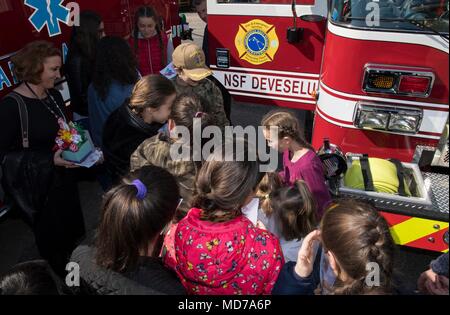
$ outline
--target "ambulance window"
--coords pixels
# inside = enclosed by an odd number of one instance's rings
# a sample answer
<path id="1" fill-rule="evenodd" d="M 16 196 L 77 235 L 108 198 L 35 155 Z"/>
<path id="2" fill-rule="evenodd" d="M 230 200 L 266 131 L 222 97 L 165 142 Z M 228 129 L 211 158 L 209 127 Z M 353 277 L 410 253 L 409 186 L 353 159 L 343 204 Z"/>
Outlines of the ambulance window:
<path id="1" fill-rule="evenodd" d="M 13 9 L 12 5 L 11 0 L 0 0 L 0 14 L 3 13 L 10 11 L 14 10 Z"/>
<path id="2" fill-rule="evenodd" d="M 331 21 L 335 23 L 351 26 L 352 27 L 382 29 L 392 29 L 419 32 L 431 32 L 429 31 L 448 33 L 449 23 L 449 0 L 345 0 L 332 0 L 330 16 Z"/>
<path id="3" fill-rule="evenodd" d="M 292 0 L 217 0 L 217 2 L 222 4 L 227 3 L 233 4 L 237 3 L 264 4 L 287 4 L 291 5 L 292 4 Z M 299 5 L 313 5 L 315 4 L 315 0 L 296 0 L 296 4 Z"/>

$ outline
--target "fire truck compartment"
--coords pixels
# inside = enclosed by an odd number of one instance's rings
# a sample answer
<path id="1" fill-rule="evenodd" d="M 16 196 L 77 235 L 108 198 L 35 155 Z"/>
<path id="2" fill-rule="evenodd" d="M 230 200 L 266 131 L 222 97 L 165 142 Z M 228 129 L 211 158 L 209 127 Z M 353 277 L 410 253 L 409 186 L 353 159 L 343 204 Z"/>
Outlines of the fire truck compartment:
<path id="1" fill-rule="evenodd" d="M 417 217 L 448 222 L 449 220 L 449 204 L 448 200 L 449 182 L 448 174 L 427 173 L 421 172 L 417 164 L 409 163 L 403 163 L 405 180 L 413 197 L 406 197 L 395 194 L 391 194 L 353 189 L 345 186 L 342 178 L 340 182 L 339 193 L 341 197 L 349 197 L 371 202 L 379 210 L 385 211 Z"/>

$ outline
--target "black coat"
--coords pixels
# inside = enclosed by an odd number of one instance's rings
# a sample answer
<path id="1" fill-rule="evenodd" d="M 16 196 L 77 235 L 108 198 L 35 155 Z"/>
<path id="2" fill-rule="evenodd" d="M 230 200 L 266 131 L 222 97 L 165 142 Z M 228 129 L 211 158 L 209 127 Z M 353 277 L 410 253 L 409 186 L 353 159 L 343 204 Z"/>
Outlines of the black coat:
<path id="1" fill-rule="evenodd" d="M 123 274 L 112 271 L 99 266 L 95 262 L 95 249 L 87 246 L 79 246 L 72 254 L 71 261 L 78 263 L 80 268 L 81 288 L 82 293 L 96 295 L 184 295 L 186 292 L 180 281 L 173 272 L 164 267 L 160 259 L 148 257 L 141 257 L 138 263 L 138 267 Z"/>
<path id="2" fill-rule="evenodd" d="M 74 177 L 76 169 L 72 170 L 61 167 L 56 167 L 53 162 L 53 154 L 52 149 L 55 145 L 55 140 L 59 127 L 55 117 L 40 100 L 21 96 L 28 110 L 30 151 L 40 151 L 47 156 L 50 162 L 46 167 L 53 175 L 46 180 L 41 177 L 40 186 L 35 186 L 43 196 L 43 204 L 38 210 L 32 221 L 27 217 L 26 222 L 31 224 L 39 252 L 42 258 L 48 260 L 54 270 L 60 275 L 66 275 L 65 268 L 70 254 L 84 236 L 85 232 L 84 221 L 78 193 L 78 187 Z M 6 154 L 22 149 L 21 126 L 18 107 L 16 101 L 8 97 L 0 101 L 0 161 Z M 60 109 L 64 110 L 65 106 L 61 94 L 52 88 L 49 92 Z M 59 111 L 54 103 L 49 103 L 53 111 L 59 113 Z M 31 168 L 34 172 L 44 165 L 40 163 Z M 28 187 L 25 183 L 17 187 Z"/>
<path id="3" fill-rule="evenodd" d="M 157 134 L 159 129 L 164 125 L 158 123 L 146 124 L 143 120 L 132 113 L 128 106 L 127 101 L 126 103 L 116 110 L 108 117 L 103 130 L 103 151 L 105 159 L 105 164 L 112 176 L 113 182 L 117 182 L 117 179 L 127 174 L 130 166 L 130 159 L 131 155 L 143 141 Z"/>
<path id="4" fill-rule="evenodd" d="M 71 103 L 72 111 L 84 116 L 88 116 L 88 107 L 87 94 L 88 88 L 92 80 L 92 74 L 93 63 L 86 59 L 88 58 L 83 58 L 80 52 L 75 48 L 71 48 L 69 52 L 65 66 L 64 65 L 65 74 L 67 81 L 71 98 Z"/>

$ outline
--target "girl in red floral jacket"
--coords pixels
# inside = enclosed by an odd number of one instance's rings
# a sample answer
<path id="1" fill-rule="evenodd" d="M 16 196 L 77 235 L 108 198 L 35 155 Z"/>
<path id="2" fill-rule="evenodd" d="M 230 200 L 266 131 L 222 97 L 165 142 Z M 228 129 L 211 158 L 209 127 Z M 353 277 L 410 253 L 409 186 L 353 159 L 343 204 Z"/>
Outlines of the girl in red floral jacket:
<path id="1" fill-rule="evenodd" d="M 159 23 L 160 19 L 153 7 L 143 6 L 138 9 L 135 16 L 133 33 L 129 40 L 129 44 L 135 53 L 139 64 L 139 70 L 142 76 L 145 76 L 151 74 L 158 74 L 167 65 L 167 48 L 168 40 Z"/>
<path id="2" fill-rule="evenodd" d="M 189 294 L 230 295 L 242 294 L 251 295 L 270 294 L 284 262 L 278 239 L 269 232 L 255 227 L 251 221 L 242 215 L 241 208 L 249 203 L 253 197 L 260 178 L 256 161 L 249 161 L 237 162 L 236 153 L 229 156 L 223 156 L 220 151 L 214 153 L 203 165 L 198 174 L 193 204 L 193 208 L 184 219 L 179 222 L 175 237 L 175 250 L 177 265 L 175 269 L 182 282 Z"/>

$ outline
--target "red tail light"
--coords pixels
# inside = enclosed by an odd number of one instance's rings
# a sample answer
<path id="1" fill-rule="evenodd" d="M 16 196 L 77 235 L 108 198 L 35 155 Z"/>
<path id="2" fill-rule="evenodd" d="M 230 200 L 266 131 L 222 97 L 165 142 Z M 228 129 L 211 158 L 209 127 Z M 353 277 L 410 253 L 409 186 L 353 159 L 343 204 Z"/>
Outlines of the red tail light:
<path id="1" fill-rule="evenodd" d="M 431 82 L 431 78 L 422 76 L 410 76 L 404 75 L 401 76 L 398 90 L 399 93 L 411 94 L 416 95 L 425 95 L 429 93 Z"/>
<path id="2" fill-rule="evenodd" d="M 435 76 L 432 69 L 428 68 L 423 68 L 388 65 L 366 64 L 363 84 L 363 91 L 368 93 L 389 94 L 416 97 L 421 97 L 425 98 L 430 96 L 433 87 Z"/>

